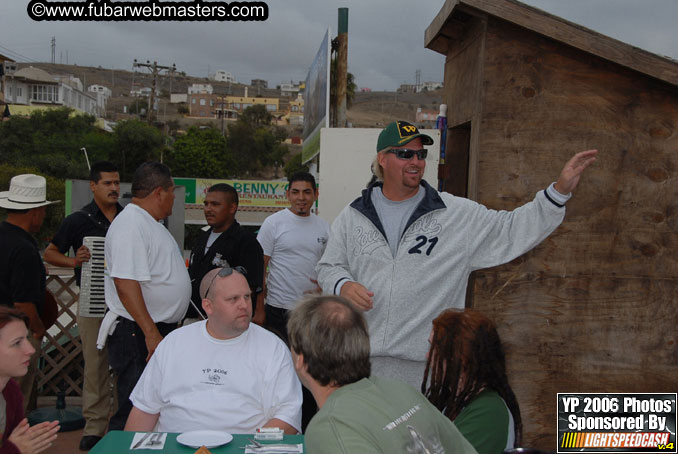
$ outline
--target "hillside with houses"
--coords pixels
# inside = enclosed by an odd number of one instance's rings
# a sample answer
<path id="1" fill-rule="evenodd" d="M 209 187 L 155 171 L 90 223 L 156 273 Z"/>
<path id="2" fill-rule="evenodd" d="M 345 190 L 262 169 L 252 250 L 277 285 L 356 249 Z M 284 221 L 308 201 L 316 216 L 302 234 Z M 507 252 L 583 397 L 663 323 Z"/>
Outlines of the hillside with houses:
<path id="1" fill-rule="evenodd" d="M 134 118 L 147 119 L 152 97 L 153 107 L 153 120 L 156 125 L 181 132 L 192 126 L 213 126 L 219 129 L 236 120 L 239 114 L 251 105 L 264 104 L 278 126 L 286 128 L 291 137 L 300 136 L 303 123 L 304 97 L 304 81 L 296 81 L 269 87 L 267 80 L 253 79 L 248 83 L 238 82 L 229 72 L 221 70 L 207 77 L 190 76 L 179 70 L 159 72 L 153 93 L 153 77 L 150 71 L 140 68 L 130 70 L 43 63 L 15 63 L 1 58 L 2 68 L 2 89 L 0 93 L 0 104 L 9 105 L 9 114 L 29 112 L 33 108 L 65 106 L 94 115 L 107 130 L 118 121 Z M 354 127 L 379 127 L 397 117 L 429 127 L 433 125 L 438 112 L 442 92 L 440 84 L 423 84 L 418 93 L 415 86 L 405 84 L 396 92 L 378 92 L 365 89 L 356 91 L 352 104 L 347 113 L 348 123 Z"/>

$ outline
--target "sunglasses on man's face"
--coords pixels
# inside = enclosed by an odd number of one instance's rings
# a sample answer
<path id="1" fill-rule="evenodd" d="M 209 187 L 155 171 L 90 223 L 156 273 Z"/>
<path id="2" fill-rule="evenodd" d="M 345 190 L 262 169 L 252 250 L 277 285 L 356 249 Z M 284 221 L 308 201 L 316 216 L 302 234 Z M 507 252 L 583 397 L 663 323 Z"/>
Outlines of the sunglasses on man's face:
<path id="1" fill-rule="evenodd" d="M 227 277 L 231 275 L 235 271 L 239 273 L 245 277 L 247 273 L 245 268 L 241 266 L 236 266 L 234 267 L 224 267 L 220 269 L 218 273 L 215 274 L 210 283 L 205 294 L 204 298 L 207 298 L 210 290 L 214 282 L 217 277 Z"/>
<path id="2" fill-rule="evenodd" d="M 386 151 L 389 153 L 395 154 L 398 159 L 408 160 L 412 159 L 415 154 L 420 161 L 426 159 L 428 150 L 426 149 L 412 150 L 414 149 L 390 149 Z"/>

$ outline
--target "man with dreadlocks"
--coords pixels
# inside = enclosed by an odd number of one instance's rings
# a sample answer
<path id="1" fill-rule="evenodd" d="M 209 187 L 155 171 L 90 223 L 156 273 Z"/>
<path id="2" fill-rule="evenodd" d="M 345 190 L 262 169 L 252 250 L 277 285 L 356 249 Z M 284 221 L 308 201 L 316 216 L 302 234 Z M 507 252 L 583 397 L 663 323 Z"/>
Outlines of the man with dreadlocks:
<path id="1" fill-rule="evenodd" d="M 459 430 L 480 454 L 495 454 L 520 445 L 522 428 L 519 405 L 507 379 L 504 352 L 494 323 L 478 311 L 448 309 L 440 314 L 433 322 L 433 327 L 429 339 L 430 346 L 421 390 L 432 403 L 451 419 Z"/>

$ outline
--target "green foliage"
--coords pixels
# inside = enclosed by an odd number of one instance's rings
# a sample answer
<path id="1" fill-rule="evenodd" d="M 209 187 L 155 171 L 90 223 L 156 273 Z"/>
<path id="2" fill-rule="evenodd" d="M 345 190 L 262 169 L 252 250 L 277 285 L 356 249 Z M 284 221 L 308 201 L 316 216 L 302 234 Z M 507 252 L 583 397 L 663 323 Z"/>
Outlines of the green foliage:
<path id="1" fill-rule="evenodd" d="M 271 125 L 273 117 L 267 110 L 265 105 L 261 104 L 255 104 L 245 109 L 238 119 L 238 121 L 248 125 L 253 128 Z"/>
<path id="2" fill-rule="evenodd" d="M 164 148 L 164 137 L 160 131 L 144 122 L 134 119 L 119 122 L 114 129 L 115 146 L 111 151 L 110 156 L 110 160 L 118 164 L 120 171 L 122 181 L 131 181 L 135 169 L 143 163 L 149 161 L 160 160 L 160 155 Z"/>
<path id="3" fill-rule="evenodd" d="M 298 153 L 291 158 L 287 163 L 284 168 L 285 176 L 289 179 L 294 173 L 302 171 L 307 172 L 309 171 L 309 167 L 301 163 L 302 154 Z"/>
<path id="4" fill-rule="evenodd" d="M 111 155 L 115 149 L 115 141 L 112 134 L 98 129 L 96 129 L 83 135 L 82 140 L 82 146 L 86 149 L 90 164 L 104 160 L 110 160 Z M 89 172 L 85 172 L 81 178 L 85 179 L 89 178 Z M 68 178 L 76 178 L 76 177 L 68 174 Z"/>
<path id="5" fill-rule="evenodd" d="M 180 128 L 180 122 L 177 120 L 169 120 L 166 122 L 167 130 L 168 134 L 172 137 L 176 136 L 177 132 Z"/>
<path id="6" fill-rule="evenodd" d="M 177 112 L 180 114 L 185 115 L 189 114 L 189 107 L 184 103 L 182 103 L 177 106 Z"/>
<path id="7" fill-rule="evenodd" d="M 5 188 L 13 175 L 19 173 L 35 173 L 61 180 L 57 199 L 63 199 L 63 179 L 88 179 L 88 169 L 82 148 L 86 148 L 90 163 L 107 159 L 118 165 L 122 181 L 130 182 L 135 169 L 144 162 L 164 158 L 175 176 L 213 178 L 242 178 L 257 174 L 265 167 L 281 168 L 289 151 L 284 142 L 287 133 L 273 124 L 273 118 L 264 105 L 254 105 L 244 111 L 238 121 L 228 127 L 227 140 L 214 128 L 191 128 L 186 135 L 177 138 L 173 143 L 156 128 L 136 119 L 118 122 L 112 134 L 95 127 L 95 117 L 88 115 L 72 115 L 72 109 L 64 108 L 35 111 L 30 117 L 12 116 L 6 121 L 0 123 L 0 163 L 4 164 L 7 175 Z M 170 134 L 175 133 L 180 125 L 176 120 L 167 124 Z M 13 170 L 31 167 L 25 171 Z"/>
<path id="8" fill-rule="evenodd" d="M 89 172 L 82 148 L 87 150 L 90 163 L 102 160 L 109 160 L 118 164 L 121 169 L 124 155 L 126 167 L 126 176 L 131 177 L 135 168 L 144 161 L 159 158 L 164 145 L 164 139 L 161 133 L 154 128 L 135 120 L 120 123 L 113 134 L 103 131 L 95 126 L 95 117 L 88 115 L 72 115 L 72 109 L 61 108 L 35 111 L 28 117 L 14 115 L 0 125 L 0 190 L 7 190 L 12 176 L 24 173 L 34 173 L 47 177 L 48 200 L 65 200 L 64 179 L 88 179 Z M 64 216 L 64 204 L 47 207 L 47 216 L 38 237 L 43 247 L 51 238 Z"/>
<path id="9" fill-rule="evenodd" d="M 283 164 L 283 159 L 288 153 L 287 146 L 281 142 L 286 138 L 286 131 L 272 124 L 273 118 L 263 105 L 255 105 L 247 108 L 234 124 L 228 126 L 228 137 L 229 147 L 233 153 L 240 176 L 248 176 L 266 166 L 274 166 L 279 169 Z"/>
<path id="10" fill-rule="evenodd" d="M 174 144 L 174 150 L 168 154 L 167 163 L 175 176 L 209 178 L 228 178 L 236 175 L 236 161 L 227 146 L 226 141 L 219 131 L 213 128 L 200 129 L 192 126 L 185 135 L 178 138 Z"/>
<path id="11" fill-rule="evenodd" d="M 47 206 L 45 219 L 39 232 L 35 234 L 41 249 L 46 246 L 56 232 L 64 216 L 64 201 L 65 187 L 64 180 L 50 176 L 35 167 L 23 166 L 16 166 L 4 163 L 0 165 L 0 191 L 8 190 L 11 178 L 16 175 L 31 173 L 41 175 L 45 177 L 47 181 L 47 200 L 60 200 L 63 202 Z M 6 219 L 7 211 L 0 208 L 0 221 Z"/>
<path id="12" fill-rule="evenodd" d="M 46 174 L 61 178 L 87 178 L 88 172 L 85 157 L 82 151 L 83 147 L 87 149 L 91 162 L 107 158 L 113 146 L 112 137 L 94 126 L 95 118 L 90 115 L 71 115 L 72 109 L 60 108 L 32 112 L 31 117 L 13 116 L 7 121 L 0 123 L 0 161 L 18 166 L 31 166 Z"/>

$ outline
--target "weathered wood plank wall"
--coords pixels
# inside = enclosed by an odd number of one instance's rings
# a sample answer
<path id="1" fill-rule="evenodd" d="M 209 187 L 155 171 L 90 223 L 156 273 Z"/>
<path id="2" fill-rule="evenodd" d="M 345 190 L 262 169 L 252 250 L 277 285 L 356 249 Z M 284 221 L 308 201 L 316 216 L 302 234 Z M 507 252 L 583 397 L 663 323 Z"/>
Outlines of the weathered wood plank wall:
<path id="1" fill-rule="evenodd" d="M 512 209 L 532 199 L 535 193 L 556 179 L 562 166 L 576 150 L 599 148 L 599 159 L 587 172 L 567 206 L 566 220 L 553 235 L 531 252 L 509 264 L 475 274 L 471 305 L 489 314 L 497 322 L 507 350 L 511 380 L 522 408 L 525 445 L 555 451 L 556 437 L 556 392 L 674 392 L 678 390 L 678 348 L 677 341 L 678 277 L 678 89 L 673 85 L 653 79 L 511 24 L 488 17 L 484 34 L 471 39 L 472 45 L 450 42 L 445 70 L 445 100 L 449 107 L 449 127 L 473 117 L 471 155 L 476 164 L 469 176 L 470 196 L 495 209 Z"/>

